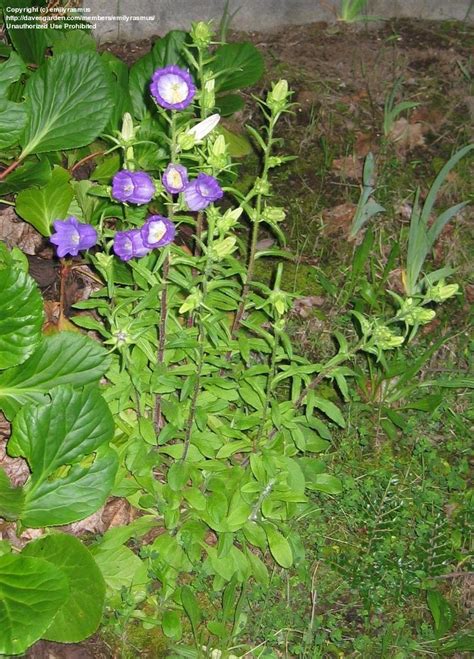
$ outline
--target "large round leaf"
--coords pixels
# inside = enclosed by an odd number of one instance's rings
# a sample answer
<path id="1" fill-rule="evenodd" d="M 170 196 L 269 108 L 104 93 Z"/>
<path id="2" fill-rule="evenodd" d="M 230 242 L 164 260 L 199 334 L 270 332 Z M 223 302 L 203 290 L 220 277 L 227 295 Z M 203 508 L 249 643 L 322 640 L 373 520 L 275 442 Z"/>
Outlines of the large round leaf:
<path id="1" fill-rule="evenodd" d="M 10 420 L 22 406 L 33 401 L 44 402 L 50 390 L 59 385 L 72 384 L 78 387 L 96 383 L 107 369 L 110 362 L 106 350 L 97 342 L 86 336 L 73 332 L 61 332 L 52 336 L 44 338 L 32 356 L 19 367 L 12 368 L 0 375 L 0 408 Z"/>
<path id="2" fill-rule="evenodd" d="M 112 487 L 117 467 L 116 453 L 106 445 L 112 437 L 114 429 L 113 419 L 107 406 L 97 389 L 88 387 L 78 391 L 69 385 L 51 390 L 51 403 L 43 405 L 27 405 L 15 416 L 12 435 L 7 448 L 11 455 L 24 457 L 28 462 L 32 474 L 24 488 L 24 503 L 21 521 L 27 526 L 36 527 L 65 524 L 82 519 L 95 512 L 104 502 Z"/>
<path id="3" fill-rule="evenodd" d="M 0 654 L 5 655 L 18 654 L 23 652 L 44 634 L 58 611 L 68 597 L 68 585 L 65 575 L 48 562 L 42 559 L 10 554 L 0 556 Z"/>
<path id="4" fill-rule="evenodd" d="M 109 83 L 99 56 L 92 52 L 68 51 L 53 57 L 41 66 L 38 70 L 28 81 L 25 91 L 28 120 L 22 140 L 22 158 L 31 153 L 41 153 L 55 150 L 76 148 L 89 144 L 102 132 L 108 121 L 113 105 L 113 100 Z"/>
<path id="5" fill-rule="evenodd" d="M 226 44 L 218 48 L 215 53 L 215 58 L 209 66 L 214 72 L 219 74 L 216 80 L 216 87 L 219 92 L 234 90 L 239 90 L 256 83 L 262 76 L 264 69 L 264 61 L 260 52 L 254 45 L 249 42 Z"/>
<path id="6" fill-rule="evenodd" d="M 41 296 L 33 279 L 13 264 L 9 258 L 4 260 L 0 259 L 0 369 L 15 366 L 25 361 L 32 353 L 40 341 L 43 318 L 43 308 Z"/>
<path id="7" fill-rule="evenodd" d="M 86 547 L 74 536 L 63 534 L 56 534 L 45 536 L 28 544 L 21 554 L 45 559 L 66 575 L 69 587 L 68 597 L 55 616 L 52 623 L 42 637 L 48 640 L 60 642 L 80 642 L 95 632 L 99 626 L 102 616 L 105 594 L 105 582 L 100 570 Z"/>

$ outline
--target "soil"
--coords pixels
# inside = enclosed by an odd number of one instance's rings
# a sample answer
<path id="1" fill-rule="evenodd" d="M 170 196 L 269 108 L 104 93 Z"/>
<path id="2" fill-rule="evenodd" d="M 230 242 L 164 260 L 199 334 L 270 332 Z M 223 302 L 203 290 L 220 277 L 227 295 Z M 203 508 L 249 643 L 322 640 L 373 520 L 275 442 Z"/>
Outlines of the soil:
<path id="1" fill-rule="evenodd" d="M 256 88 L 245 94 L 250 101 L 250 92 L 260 95 L 269 89 L 271 80 L 286 78 L 294 92 L 295 105 L 293 114 L 284 119 L 279 132 L 286 142 L 284 151 L 300 157 L 284 172 L 278 173 L 274 188 L 289 211 L 286 227 L 292 247 L 300 254 L 302 266 L 317 255 L 320 263 L 345 262 L 347 249 L 346 230 L 352 216 L 350 212 L 331 212 L 344 204 L 351 206 L 357 201 L 363 158 L 372 150 L 379 158 L 378 167 L 385 172 L 381 186 L 394 234 L 407 224 L 406 204 L 416 185 L 421 183 L 425 194 L 430 180 L 456 149 L 472 140 L 474 97 L 472 62 L 473 30 L 467 24 L 396 20 L 366 27 L 319 23 L 289 28 L 277 33 L 231 33 L 228 40 L 249 40 L 261 49 L 266 63 L 266 76 Z M 95 637 L 82 644 L 66 646 L 40 641 L 26 655 L 29 659 L 62 658 L 95 659 L 118 656 L 113 649 Z M 52 252 L 41 239 L 34 241 L 29 234 L 33 277 L 58 300 L 59 287 L 53 283 L 57 270 L 51 264 Z M 406 123 L 398 125 L 399 134 L 383 139 L 384 102 L 397 80 L 401 80 L 397 102 L 408 99 L 420 105 L 402 115 Z M 461 228 L 452 234 L 438 258 L 457 261 L 464 268 L 469 261 L 467 232 L 470 215 L 467 211 L 456 224 Z M 153 40 L 146 39 L 130 44 L 106 44 L 100 48 L 113 53 L 130 65 L 150 50 Z M 460 201 L 469 194 L 470 169 L 465 165 L 452 175 L 441 202 Z M 232 125 L 259 124 L 249 101 L 242 114 L 233 120 Z M 318 289 L 304 290 L 308 276 L 301 269 L 302 284 L 294 273 L 294 287 L 307 295 L 319 294 Z M 70 305 L 82 292 L 75 290 L 69 297 Z M 8 208 L 0 210 L 0 220 L 12 211 Z M 15 243 L 22 247 L 22 235 L 18 234 Z"/>

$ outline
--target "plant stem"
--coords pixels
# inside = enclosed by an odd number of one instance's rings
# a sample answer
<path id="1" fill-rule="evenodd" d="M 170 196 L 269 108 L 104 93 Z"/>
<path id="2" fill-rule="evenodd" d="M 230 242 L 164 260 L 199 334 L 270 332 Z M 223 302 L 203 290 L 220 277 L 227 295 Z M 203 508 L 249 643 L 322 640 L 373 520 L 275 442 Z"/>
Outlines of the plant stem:
<path id="1" fill-rule="evenodd" d="M 167 254 L 163 263 L 162 276 L 162 287 L 160 305 L 160 315 L 157 360 L 157 367 L 164 365 L 164 359 L 166 336 L 166 327 L 168 312 L 168 280 L 170 264 L 169 247 L 167 247 Z M 176 162 L 177 146 L 176 116 L 174 110 L 171 115 L 171 139 L 170 150 L 171 162 Z M 161 408 L 162 398 L 161 394 L 156 394 L 153 413 L 153 420 L 156 434 L 158 435 L 162 424 L 162 419 Z M 174 217 L 173 197 L 170 193 L 169 198 L 169 219 L 173 221 Z"/>
<path id="2" fill-rule="evenodd" d="M 259 231 L 259 227 L 261 220 L 263 193 L 261 190 L 257 192 L 255 207 L 255 216 L 253 219 L 253 224 L 246 279 L 242 291 L 241 300 L 232 325 L 231 332 L 231 340 L 234 338 L 240 326 L 245 309 L 250 288 L 253 279 L 255 267 L 255 261 Z M 273 133 L 277 117 L 271 116 L 268 129 L 268 137 L 264 152 L 264 165 L 261 180 L 261 186 L 265 187 L 268 181 L 269 160 L 273 143 Z"/>
<path id="3" fill-rule="evenodd" d="M 22 159 L 18 159 L 12 163 L 4 170 L 0 173 L 0 181 L 4 179 L 9 174 L 18 166 L 19 166 L 22 161 Z"/>

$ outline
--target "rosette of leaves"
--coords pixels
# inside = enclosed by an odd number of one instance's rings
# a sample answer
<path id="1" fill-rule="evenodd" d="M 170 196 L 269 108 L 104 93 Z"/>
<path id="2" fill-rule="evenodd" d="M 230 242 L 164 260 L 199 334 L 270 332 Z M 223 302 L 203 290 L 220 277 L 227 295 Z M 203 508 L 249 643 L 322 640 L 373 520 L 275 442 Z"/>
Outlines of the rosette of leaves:
<path id="1" fill-rule="evenodd" d="M 32 473 L 23 487 L 13 487 L 5 473 L 0 468 L 0 517 L 9 520 L 20 520 L 25 526 L 36 527 L 66 524 L 84 518 L 97 510 L 104 502 L 112 487 L 117 467 L 116 453 L 108 446 L 114 431 L 112 416 L 98 388 L 98 381 L 108 366 L 107 352 L 97 343 L 85 336 L 70 331 L 44 337 L 41 332 L 43 316 L 41 296 L 34 282 L 26 272 L 22 261 L 18 261 L 2 246 L 0 253 L 0 288 L 3 292 L 0 303 L 0 409 L 12 423 L 12 434 L 7 446 L 8 454 L 25 458 Z"/>

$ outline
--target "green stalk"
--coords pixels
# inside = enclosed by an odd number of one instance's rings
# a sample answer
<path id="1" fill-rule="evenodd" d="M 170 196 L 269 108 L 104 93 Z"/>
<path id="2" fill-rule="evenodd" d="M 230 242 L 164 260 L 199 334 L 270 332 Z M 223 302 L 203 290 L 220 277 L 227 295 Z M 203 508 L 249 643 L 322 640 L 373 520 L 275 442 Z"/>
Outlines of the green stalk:
<path id="1" fill-rule="evenodd" d="M 166 247 L 167 253 L 163 264 L 162 275 L 162 287 L 160 305 L 160 319 L 158 331 L 158 340 L 157 365 L 162 366 L 164 362 L 164 358 L 166 337 L 166 327 L 168 312 L 168 280 L 170 265 L 170 260 L 169 256 L 170 248 Z M 176 116 L 174 110 L 171 115 L 171 134 L 170 155 L 172 164 L 176 162 L 177 145 Z M 156 394 L 153 413 L 153 421 L 157 436 L 162 426 L 162 419 L 161 408 L 162 398 L 161 394 Z M 169 194 L 169 219 L 173 222 L 174 216 L 173 195 Z"/>
<path id="2" fill-rule="evenodd" d="M 255 210 L 255 216 L 253 223 L 250 251 L 249 253 L 246 279 L 242 291 L 241 300 L 232 325 L 231 332 L 231 339 L 233 339 L 239 328 L 245 309 L 250 288 L 254 275 L 257 246 L 259 231 L 259 227 L 261 219 L 263 194 L 260 190 L 256 195 Z M 268 182 L 269 160 L 273 143 L 273 132 L 278 116 L 271 115 L 268 131 L 268 137 L 264 151 L 264 164 L 261 179 L 262 186 L 266 186 Z"/>

